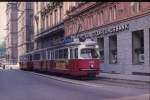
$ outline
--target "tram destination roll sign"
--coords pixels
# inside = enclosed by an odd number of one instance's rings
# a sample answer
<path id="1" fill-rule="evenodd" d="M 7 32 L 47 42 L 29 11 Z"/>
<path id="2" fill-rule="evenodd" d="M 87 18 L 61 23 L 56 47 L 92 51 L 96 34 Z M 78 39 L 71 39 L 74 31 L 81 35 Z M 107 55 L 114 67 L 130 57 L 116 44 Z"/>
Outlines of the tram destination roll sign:
<path id="1" fill-rule="evenodd" d="M 121 32 L 127 30 L 129 30 L 129 24 L 121 24 L 123 25 L 118 25 L 110 28 L 104 29 L 100 29 L 92 31 L 86 32 L 82 32 L 77 35 L 77 37 L 80 37 L 85 36 L 86 38 L 95 37 L 103 35 L 107 35 L 108 34 Z"/>

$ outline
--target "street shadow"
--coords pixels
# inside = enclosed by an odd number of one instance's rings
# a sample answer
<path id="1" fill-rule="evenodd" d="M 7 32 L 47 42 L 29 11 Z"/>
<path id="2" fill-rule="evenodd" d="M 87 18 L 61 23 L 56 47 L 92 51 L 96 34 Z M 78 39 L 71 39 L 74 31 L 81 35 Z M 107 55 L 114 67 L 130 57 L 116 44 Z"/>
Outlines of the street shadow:
<path id="1" fill-rule="evenodd" d="M 50 72 L 36 71 L 31 71 L 34 72 L 38 73 L 52 76 L 56 76 L 70 79 L 77 80 L 86 81 L 99 80 L 99 77 L 87 76 L 86 77 L 80 76 L 72 76 L 67 74 L 63 74 L 54 72 Z M 23 70 L 26 71 L 30 71 L 28 70 Z"/>

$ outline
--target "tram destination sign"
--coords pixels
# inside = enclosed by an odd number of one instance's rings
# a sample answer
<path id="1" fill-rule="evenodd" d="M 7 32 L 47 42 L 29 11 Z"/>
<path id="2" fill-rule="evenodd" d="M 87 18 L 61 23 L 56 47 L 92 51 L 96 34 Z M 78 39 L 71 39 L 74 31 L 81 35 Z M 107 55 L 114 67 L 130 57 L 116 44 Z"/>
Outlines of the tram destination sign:
<path id="1" fill-rule="evenodd" d="M 118 25 L 110 28 L 100 29 L 92 31 L 79 33 L 77 36 L 78 37 L 86 36 L 84 37 L 88 38 L 91 37 L 95 37 L 103 35 L 107 35 L 108 34 L 121 32 L 127 30 L 129 30 L 129 24 L 121 24 L 123 25 Z"/>

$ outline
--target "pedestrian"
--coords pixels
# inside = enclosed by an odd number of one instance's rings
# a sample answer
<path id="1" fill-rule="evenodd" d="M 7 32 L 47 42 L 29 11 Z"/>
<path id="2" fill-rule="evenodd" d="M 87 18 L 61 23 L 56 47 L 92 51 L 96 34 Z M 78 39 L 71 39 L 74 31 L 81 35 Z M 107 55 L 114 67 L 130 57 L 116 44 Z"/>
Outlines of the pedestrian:
<path id="1" fill-rule="evenodd" d="M 3 65 L 3 69 L 5 69 L 5 65 Z"/>

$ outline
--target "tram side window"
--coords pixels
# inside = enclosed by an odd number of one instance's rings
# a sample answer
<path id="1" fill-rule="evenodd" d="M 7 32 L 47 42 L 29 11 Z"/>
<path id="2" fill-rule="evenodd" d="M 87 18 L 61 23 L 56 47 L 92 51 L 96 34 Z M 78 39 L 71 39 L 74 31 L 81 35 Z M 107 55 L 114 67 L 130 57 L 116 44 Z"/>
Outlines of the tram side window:
<path id="1" fill-rule="evenodd" d="M 32 61 L 32 55 L 29 56 L 29 61 Z"/>
<path id="2" fill-rule="evenodd" d="M 32 56 L 30 55 L 27 56 L 27 61 L 31 61 L 32 60 Z"/>
<path id="3" fill-rule="evenodd" d="M 23 59 L 25 61 L 27 61 L 26 56 L 24 56 Z"/>
<path id="4" fill-rule="evenodd" d="M 78 58 L 78 48 L 75 48 L 74 52 L 75 58 Z"/>
<path id="5" fill-rule="evenodd" d="M 52 50 L 51 52 L 51 60 L 55 59 L 54 58 L 54 55 Z"/>
<path id="6" fill-rule="evenodd" d="M 59 57 L 59 51 L 57 49 L 55 52 L 55 59 L 58 59 Z"/>
<path id="7" fill-rule="evenodd" d="M 65 58 L 63 57 L 64 53 L 62 49 L 60 49 L 59 52 L 59 56 L 60 60 L 61 58 Z"/>
<path id="8" fill-rule="evenodd" d="M 40 60 L 40 54 L 34 54 L 34 60 Z"/>
<path id="9" fill-rule="evenodd" d="M 68 58 L 68 49 L 66 47 L 64 50 L 64 58 Z"/>
<path id="10" fill-rule="evenodd" d="M 46 52 L 42 52 L 42 59 L 45 60 L 46 58 Z"/>
<path id="11" fill-rule="evenodd" d="M 70 49 L 70 59 L 73 59 L 73 49 Z"/>
<path id="12" fill-rule="evenodd" d="M 47 58 L 50 59 L 50 56 L 51 52 L 49 50 L 47 53 Z"/>

